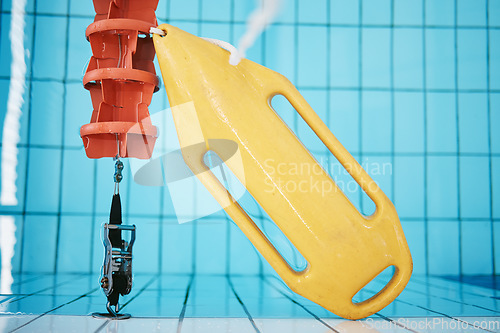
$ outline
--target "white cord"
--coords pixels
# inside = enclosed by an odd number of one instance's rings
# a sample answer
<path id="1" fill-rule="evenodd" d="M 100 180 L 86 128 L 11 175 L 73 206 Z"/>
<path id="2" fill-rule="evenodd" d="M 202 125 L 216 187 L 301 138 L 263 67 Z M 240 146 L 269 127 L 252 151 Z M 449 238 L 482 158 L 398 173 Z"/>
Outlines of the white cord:
<path id="1" fill-rule="evenodd" d="M 203 39 L 228 51 L 230 52 L 230 54 L 229 63 L 234 66 L 238 65 L 239 63 L 242 59 L 243 58 L 238 50 L 233 45 L 229 43 L 224 41 L 211 38 L 207 38 L 201 37 Z M 165 31 L 162 30 L 158 28 L 152 27 L 150 29 L 150 33 L 153 34 L 157 34 L 161 36 L 165 36 L 166 35 Z"/>
<path id="2" fill-rule="evenodd" d="M 149 32 L 152 34 L 157 34 L 161 36 L 165 36 L 166 35 L 165 31 L 164 31 L 161 29 L 155 27 L 151 27 Z"/>
<path id="3" fill-rule="evenodd" d="M 246 51 L 254 44 L 256 40 L 259 36 L 267 27 L 273 20 L 278 13 L 282 5 L 283 0 L 260 0 L 260 6 L 251 13 L 247 21 L 247 26 L 245 34 L 240 38 L 238 45 L 238 50 L 241 55 L 241 57 L 245 57 Z"/>
<path id="4" fill-rule="evenodd" d="M 220 40 L 210 38 L 200 37 L 203 39 L 228 51 L 230 52 L 230 54 L 229 63 L 234 66 L 238 65 L 240 61 L 241 61 L 243 57 L 239 53 L 238 49 L 231 44 L 227 42 Z"/>
<path id="5" fill-rule="evenodd" d="M 20 118 L 22 114 L 23 96 L 25 88 L 25 80 L 26 68 L 24 42 L 25 12 L 26 0 L 12 1 L 10 33 L 12 59 L 11 66 L 11 73 L 6 115 L 4 121 L 2 139 L 1 166 L 1 180 L 2 186 L 0 196 L 0 203 L 3 205 L 17 205 L 18 202 L 16 196 L 17 189 L 16 184 L 17 174 L 16 169 L 18 162 L 17 156 L 18 152 L 17 145 L 20 140 Z"/>

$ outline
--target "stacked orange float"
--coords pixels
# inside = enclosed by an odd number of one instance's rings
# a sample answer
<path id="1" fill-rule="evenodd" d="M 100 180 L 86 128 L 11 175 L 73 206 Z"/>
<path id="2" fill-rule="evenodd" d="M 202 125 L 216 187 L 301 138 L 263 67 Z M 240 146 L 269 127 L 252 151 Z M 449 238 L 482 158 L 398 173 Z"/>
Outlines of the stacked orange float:
<path id="1" fill-rule="evenodd" d="M 130 1 L 126 0 L 93 0 L 96 13 L 94 23 L 90 24 L 86 30 L 86 35 L 91 45 L 92 55 L 83 82 L 85 88 L 90 91 L 93 107 L 91 122 L 81 127 L 80 132 L 87 156 L 91 158 L 112 157 L 133 157 L 143 159 L 150 159 L 158 133 L 157 129 L 151 122 L 148 109 L 153 93 L 157 91 L 159 82 L 154 67 L 153 61 L 155 53 L 152 39 L 149 34 L 150 27 L 157 26 L 155 11 L 159 0 Z"/>

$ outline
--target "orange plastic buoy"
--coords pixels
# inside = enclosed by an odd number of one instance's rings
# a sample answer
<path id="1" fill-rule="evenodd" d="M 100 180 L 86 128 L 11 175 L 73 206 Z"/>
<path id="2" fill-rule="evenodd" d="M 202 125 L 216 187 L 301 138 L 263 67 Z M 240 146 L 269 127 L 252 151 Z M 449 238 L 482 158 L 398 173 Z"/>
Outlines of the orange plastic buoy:
<path id="1" fill-rule="evenodd" d="M 150 27 L 157 26 L 155 11 L 159 0 L 130 1 L 126 0 L 93 0 L 96 13 L 94 23 L 90 24 L 86 30 L 86 35 L 91 45 L 92 55 L 83 80 L 84 87 L 90 91 L 93 107 L 92 117 L 90 123 L 82 126 L 80 132 L 87 156 L 91 158 L 112 157 L 133 157 L 143 159 L 150 159 L 158 133 L 157 129 L 151 122 L 148 109 L 153 93 L 158 91 L 158 81 L 153 62 L 155 51 L 149 32 Z"/>

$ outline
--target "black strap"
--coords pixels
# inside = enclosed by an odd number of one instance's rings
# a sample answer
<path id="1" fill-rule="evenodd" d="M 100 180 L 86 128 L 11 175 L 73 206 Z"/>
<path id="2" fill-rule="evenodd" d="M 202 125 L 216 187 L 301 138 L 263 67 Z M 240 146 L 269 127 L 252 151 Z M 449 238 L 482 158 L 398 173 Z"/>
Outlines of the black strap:
<path id="1" fill-rule="evenodd" d="M 113 290 L 112 292 L 107 298 L 110 304 L 110 305 L 114 306 L 118 303 L 119 299 L 119 295 L 125 295 L 125 293 L 127 286 L 127 277 L 124 275 L 118 272 L 113 274 Z"/>
<path id="2" fill-rule="evenodd" d="M 108 296 L 108 300 L 112 306 L 117 305 L 119 298 L 119 294 L 124 295 L 127 285 L 127 277 L 120 272 L 117 272 L 112 275 L 113 283 L 113 289 L 112 293 Z M 114 194 L 112 200 L 109 223 L 112 224 L 122 224 L 122 215 L 120 195 L 118 194 Z M 122 239 L 121 230 L 117 230 L 111 229 L 109 232 L 109 236 L 112 246 L 118 248 L 122 248 L 123 243 Z"/>
<path id="3" fill-rule="evenodd" d="M 114 194 L 112 200 L 109 223 L 112 224 L 122 224 L 122 215 L 120 195 L 118 194 Z M 113 247 L 120 248 L 122 247 L 122 241 L 121 230 L 109 230 L 109 236 L 110 240 Z"/>

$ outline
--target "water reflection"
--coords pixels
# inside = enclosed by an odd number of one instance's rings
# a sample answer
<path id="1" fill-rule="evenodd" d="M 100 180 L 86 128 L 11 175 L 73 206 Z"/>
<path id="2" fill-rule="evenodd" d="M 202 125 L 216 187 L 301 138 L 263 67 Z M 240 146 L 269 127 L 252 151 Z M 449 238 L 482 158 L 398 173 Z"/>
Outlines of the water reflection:
<path id="1" fill-rule="evenodd" d="M 0 216 L 0 242 L 1 262 L 0 285 L 0 294 L 12 294 L 12 289 L 11 289 L 13 281 L 12 270 L 12 259 L 14 255 L 14 248 L 16 241 L 15 234 L 16 228 L 15 224 L 15 220 L 13 216 Z"/>

